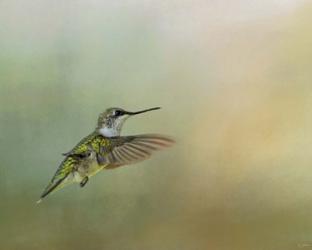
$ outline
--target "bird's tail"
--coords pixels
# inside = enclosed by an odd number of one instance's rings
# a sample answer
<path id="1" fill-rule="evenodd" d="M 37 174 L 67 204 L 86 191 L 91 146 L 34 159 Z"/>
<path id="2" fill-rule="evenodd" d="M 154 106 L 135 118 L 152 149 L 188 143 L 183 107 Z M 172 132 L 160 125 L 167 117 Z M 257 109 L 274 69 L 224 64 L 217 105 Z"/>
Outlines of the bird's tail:
<path id="1" fill-rule="evenodd" d="M 71 173 L 73 168 L 76 163 L 76 161 L 71 157 L 67 157 L 61 164 L 55 174 L 51 181 L 48 185 L 44 190 L 44 191 L 41 195 L 39 200 L 36 202 L 39 203 L 42 201 L 43 197 L 44 198 L 49 194 L 58 190 L 71 183 L 72 183 L 72 178 L 69 178 L 70 173 Z"/>
<path id="2" fill-rule="evenodd" d="M 56 191 L 56 190 L 60 189 L 65 185 L 63 184 L 62 183 L 66 177 L 62 179 L 60 179 L 57 181 L 53 183 L 54 182 L 49 183 L 49 184 L 45 189 L 43 193 L 41 194 L 40 199 L 36 202 L 39 203 L 42 201 L 43 197 L 44 198 L 49 194 Z"/>

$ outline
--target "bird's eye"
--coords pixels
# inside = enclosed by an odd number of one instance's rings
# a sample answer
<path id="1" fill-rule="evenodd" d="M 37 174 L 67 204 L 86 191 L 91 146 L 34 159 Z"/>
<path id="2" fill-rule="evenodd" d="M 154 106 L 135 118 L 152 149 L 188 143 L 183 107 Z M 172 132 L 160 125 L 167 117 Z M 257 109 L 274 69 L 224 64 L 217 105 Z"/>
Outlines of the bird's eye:
<path id="1" fill-rule="evenodd" d="M 115 116 L 120 116 L 124 113 L 120 110 L 116 110 L 115 112 Z"/>

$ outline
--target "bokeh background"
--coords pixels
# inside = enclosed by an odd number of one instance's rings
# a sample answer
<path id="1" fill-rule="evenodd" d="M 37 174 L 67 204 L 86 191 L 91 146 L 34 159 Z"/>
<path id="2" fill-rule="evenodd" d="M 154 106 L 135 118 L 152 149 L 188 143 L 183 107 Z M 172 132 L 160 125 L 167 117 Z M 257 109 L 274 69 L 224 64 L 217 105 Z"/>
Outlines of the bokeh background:
<path id="1" fill-rule="evenodd" d="M 279 250 L 312 249 L 312 32 L 312 5 L 310 1 L 286 0 L 217 0 L 182 0 L 162 1 L 150 0 L 102 1 L 98 0 L 32 1 L 0 0 L 0 249 L 43 249 L 176 250 L 251 250 Z M 123 134 L 156 132 L 174 136 L 177 142 L 174 148 L 156 154 L 150 160 L 134 165 L 100 173 L 82 189 L 74 185 L 52 195 L 39 205 L 35 203 L 61 161 L 61 153 L 68 151 L 83 137 L 94 129 L 98 114 L 110 106 L 118 106 L 131 110 L 161 106 L 162 110 L 133 118 L 126 123 Z"/>

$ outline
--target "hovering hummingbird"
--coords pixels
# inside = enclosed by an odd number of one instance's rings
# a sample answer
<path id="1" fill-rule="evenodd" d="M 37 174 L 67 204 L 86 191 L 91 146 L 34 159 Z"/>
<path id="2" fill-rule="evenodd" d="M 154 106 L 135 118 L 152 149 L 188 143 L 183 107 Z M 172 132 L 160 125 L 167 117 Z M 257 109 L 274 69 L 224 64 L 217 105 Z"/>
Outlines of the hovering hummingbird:
<path id="1" fill-rule="evenodd" d="M 121 130 L 124 123 L 129 117 L 146 112 L 160 109 L 160 107 L 156 107 L 136 112 L 130 112 L 120 108 L 110 108 L 99 115 L 97 126 L 91 134 L 84 138 L 70 151 L 64 154 L 65 158 L 57 170 L 52 179 L 40 197 L 38 203 L 49 194 L 64 187 L 69 184 L 75 183 L 79 183 L 81 187 L 85 186 L 91 176 L 104 169 L 112 169 L 144 160 L 151 156 L 154 151 L 170 146 L 175 142 L 170 138 L 162 135 L 152 134 L 148 134 L 129 136 L 120 136 Z"/>

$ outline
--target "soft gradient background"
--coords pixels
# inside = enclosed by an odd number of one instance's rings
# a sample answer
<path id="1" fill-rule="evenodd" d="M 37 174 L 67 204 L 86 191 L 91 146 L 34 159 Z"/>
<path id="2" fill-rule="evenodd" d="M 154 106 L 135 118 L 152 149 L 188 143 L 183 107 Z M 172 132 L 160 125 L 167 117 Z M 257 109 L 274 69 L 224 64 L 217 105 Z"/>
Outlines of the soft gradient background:
<path id="1" fill-rule="evenodd" d="M 37 249 L 182 250 L 283 250 L 312 249 L 312 32 L 312 5 L 311 1 L 273 0 L 178 0 L 166 1 L 146 0 L 104 1 L 96 0 L 32 1 L 0 0 L 0 249 Z M 126 123 L 124 134 L 156 132 L 174 136 L 178 142 L 175 147 L 157 154 L 150 160 L 131 166 L 100 173 L 81 190 L 78 185 L 69 187 L 49 197 L 39 205 L 34 204 L 62 160 L 61 153 L 66 152 L 94 128 L 98 114 L 109 106 L 119 106 L 131 110 L 160 106 L 164 109 L 133 118 Z"/>

